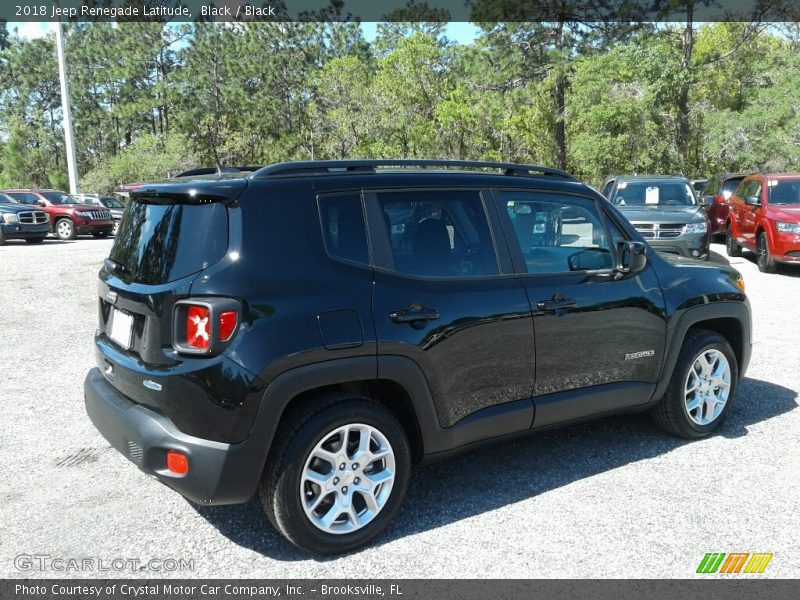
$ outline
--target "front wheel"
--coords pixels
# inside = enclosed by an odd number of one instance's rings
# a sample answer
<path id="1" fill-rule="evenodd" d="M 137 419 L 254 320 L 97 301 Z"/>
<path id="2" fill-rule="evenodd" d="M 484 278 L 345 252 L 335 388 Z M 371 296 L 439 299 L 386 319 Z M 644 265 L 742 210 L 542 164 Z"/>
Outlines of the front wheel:
<path id="1" fill-rule="evenodd" d="M 729 222 L 726 228 L 725 240 L 726 246 L 726 252 L 729 257 L 740 257 L 742 253 L 741 247 L 737 244 L 733 236 L 732 231 L 732 226 Z"/>
<path id="2" fill-rule="evenodd" d="M 659 426 L 671 434 L 688 439 L 707 437 L 721 425 L 731 408 L 738 379 L 738 366 L 734 352 L 726 339 L 717 333 L 709 330 L 694 330 L 689 333 L 685 339 L 665 394 L 652 411 L 653 418 Z"/>
<path id="3" fill-rule="evenodd" d="M 74 225 L 72 221 L 65 218 L 57 221 L 55 225 L 55 231 L 60 240 L 73 240 L 78 236 Z"/>
<path id="4" fill-rule="evenodd" d="M 760 271 L 766 273 L 772 273 L 776 272 L 777 266 L 772 257 L 769 249 L 769 245 L 767 235 L 765 232 L 761 232 L 758 238 L 757 251 L 757 265 Z"/>
<path id="5" fill-rule="evenodd" d="M 262 506 L 271 523 L 292 543 L 309 552 L 326 555 L 345 552 L 366 544 L 385 528 L 401 504 L 407 488 L 411 464 L 410 448 L 403 429 L 390 412 L 370 399 L 335 393 L 315 400 L 312 410 L 296 411 L 281 421 L 282 432 L 274 447 L 278 453 L 267 466 L 259 490 Z"/>

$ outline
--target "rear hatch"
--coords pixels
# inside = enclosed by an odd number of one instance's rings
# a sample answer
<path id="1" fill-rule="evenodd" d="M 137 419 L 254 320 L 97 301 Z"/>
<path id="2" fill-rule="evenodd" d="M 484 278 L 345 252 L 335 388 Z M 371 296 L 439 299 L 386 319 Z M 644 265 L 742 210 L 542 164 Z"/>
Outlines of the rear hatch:
<path id="1" fill-rule="evenodd" d="M 133 190 L 109 256 L 100 272 L 98 346 L 106 356 L 113 355 L 114 362 L 121 362 L 138 369 L 145 367 L 167 368 L 180 360 L 172 348 L 172 313 L 176 301 L 189 295 L 192 283 L 199 273 L 213 265 L 225 256 L 229 246 L 231 221 L 228 212 L 248 183 L 244 180 L 236 180 L 146 184 Z"/>

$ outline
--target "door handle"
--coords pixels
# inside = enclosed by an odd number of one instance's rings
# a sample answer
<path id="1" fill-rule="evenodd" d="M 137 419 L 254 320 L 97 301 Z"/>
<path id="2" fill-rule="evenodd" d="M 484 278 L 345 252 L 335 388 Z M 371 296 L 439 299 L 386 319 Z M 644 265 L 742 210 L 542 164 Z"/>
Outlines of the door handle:
<path id="1" fill-rule="evenodd" d="M 565 298 L 559 294 L 555 294 L 552 299 L 546 300 L 542 300 L 538 302 L 538 309 L 541 311 L 548 311 L 546 312 L 556 311 L 562 309 L 571 308 L 576 306 L 576 301 L 572 298 Z"/>
<path id="2" fill-rule="evenodd" d="M 411 303 L 408 308 L 391 312 L 388 318 L 397 323 L 412 323 L 416 321 L 433 320 L 440 318 L 439 311 L 417 303 Z"/>

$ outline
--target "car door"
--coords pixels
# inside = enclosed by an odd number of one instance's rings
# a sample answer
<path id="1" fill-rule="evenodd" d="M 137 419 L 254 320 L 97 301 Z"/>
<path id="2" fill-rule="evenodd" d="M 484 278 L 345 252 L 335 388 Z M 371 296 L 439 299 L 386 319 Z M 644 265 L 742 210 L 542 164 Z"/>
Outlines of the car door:
<path id="1" fill-rule="evenodd" d="M 741 198 L 742 202 L 739 206 L 739 230 L 741 237 L 741 241 L 747 246 L 751 248 L 755 248 L 755 236 L 757 221 L 757 214 L 760 209 L 760 204 L 762 187 L 760 179 L 755 178 L 748 181 L 748 184 L 743 191 Z M 759 204 L 752 204 L 748 203 L 748 198 L 759 198 Z"/>
<path id="2" fill-rule="evenodd" d="M 649 265 L 639 273 L 623 276 L 615 269 L 616 244 L 624 240 L 624 230 L 608 219 L 597 198 L 550 191 L 500 189 L 493 192 L 511 250 L 513 263 L 519 273 L 532 307 L 536 347 L 536 373 L 534 389 L 535 428 L 648 402 L 659 376 L 664 352 L 665 330 L 664 303 L 654 269 Z"/>
<path id="3" fill-rule="evenodd" d="M 510 264 L 510 258 L 497 250 L 505 247 L 495 212 L 487 211 L 485 194 L 476 189 L 414 189 L 406 190 L 365 190 L 365 194 L 375 275 L 373 309 L 379 356 L 398 355 L 412 359 L 425 374 L 441 427 L 451 427 L 472 414 L 492 415 L 491 408 L 514 403 L 514 431 L 529 429 L 532 418 L 532 394 L 535 364 L 532 318 L 526 293 Z"/>

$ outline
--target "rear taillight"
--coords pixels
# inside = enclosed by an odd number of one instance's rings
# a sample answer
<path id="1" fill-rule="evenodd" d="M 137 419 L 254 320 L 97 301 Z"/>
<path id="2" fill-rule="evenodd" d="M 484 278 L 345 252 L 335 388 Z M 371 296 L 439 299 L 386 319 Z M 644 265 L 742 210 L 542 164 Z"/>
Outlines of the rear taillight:
<path id="1" fill-rule="evenodd" d="M 190 354 L 216 355 L 223 351 L 235 334 L 239 325 L 241 306 L 237 300 L 213 297 L 181 300 L 176 303 L 173 324 L 173 345 L 178 352 Z"/>
<path id="2" fill-rule="evenodd" d="M 714 199 L 715 203 L 720 204 L 725 204 L 725 199 L 723 195 L 719 194 L 718 194 L 714 196 Z"/>
<path id="3" fill-rule="evenodd" d="M 207 350 L 210 346 L 211 339 L 210 332 L 210 310 L 205 306 L 187 306 L 186 329 L 186 338 L 185 342 L 187 346 L 202 350 Z"/>
<path id="4" fill-rule="evenodd" d="M 236 311 L 226 311 L 219 314 L 219 336 L 221 341 L 228 341 L 232 336 L 237 324 L 238 316 Z"/>

